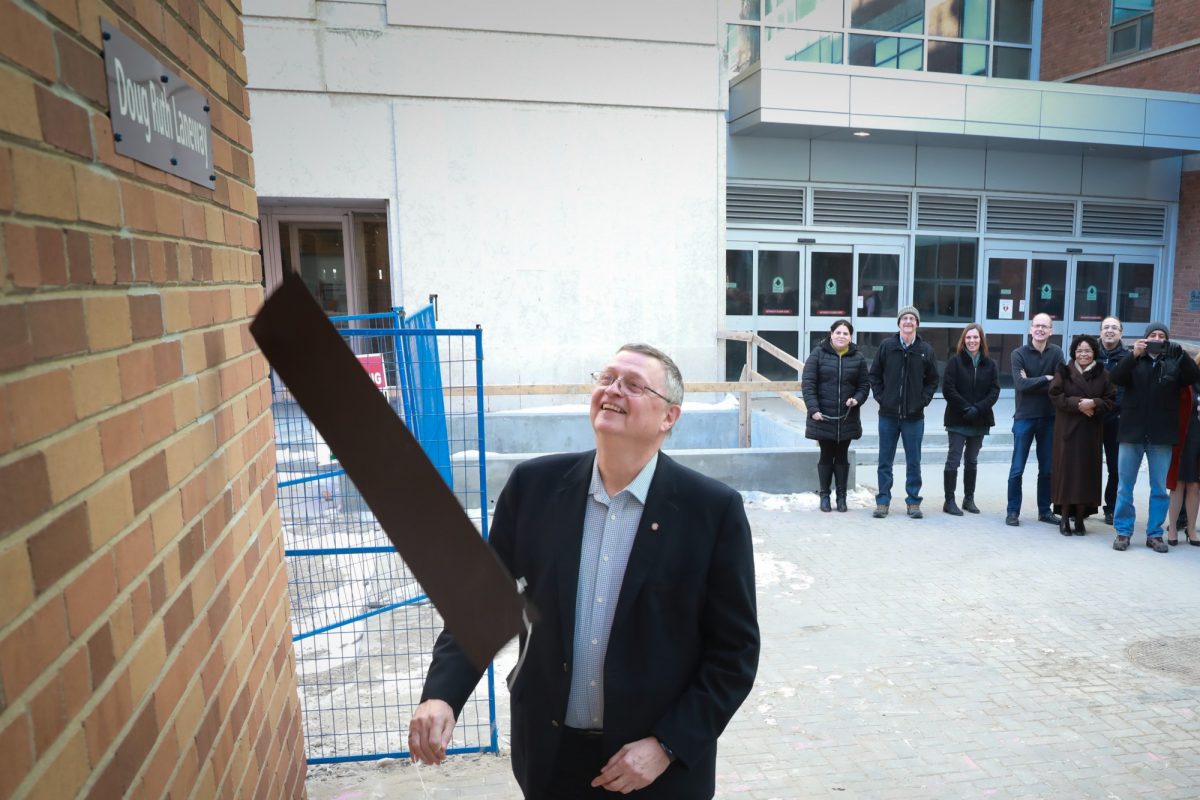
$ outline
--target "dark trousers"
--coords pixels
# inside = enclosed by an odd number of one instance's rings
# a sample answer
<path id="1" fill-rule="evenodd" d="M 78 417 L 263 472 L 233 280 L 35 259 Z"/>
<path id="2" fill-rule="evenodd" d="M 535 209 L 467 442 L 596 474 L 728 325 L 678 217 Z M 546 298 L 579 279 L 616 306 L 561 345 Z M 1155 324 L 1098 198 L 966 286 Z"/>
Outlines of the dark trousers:
<path id="1" fill-rule="evenodd" d="M 618 795 L 601 788 L 593 788 L 590 784 L 599 774 L 606 761 L 603 755 L 603 745 L 601 737 L 590 732 L 580 731 L 570 728 L 564 728 L 555 769 L 548 788 L 547 797 L 557 800 L 610 800 Z"/>
<path id="2" fill-rule="evenodd" d="M 1112 415 L 1105 419 L 1103 444 L 1107 473 L 1107 478 L 1104 490 L 1104 505 L 1103 510 L 1105 514 L 1113 514 L 1116 506 L 1116 500 L 1119 482 L 1118 456 L 1119 450 L 1118 434 L 1119 424 L 1119 417 Z"/>
<path id="3" fill-rule="evenodd" d="M 850 439 L 838 441 L 826 440 L 818 440 L 820 452 L 819 464 L 823 465 L 845 465 L 849 464 L 848 457 L 848 450 L 851 443 Z"/>

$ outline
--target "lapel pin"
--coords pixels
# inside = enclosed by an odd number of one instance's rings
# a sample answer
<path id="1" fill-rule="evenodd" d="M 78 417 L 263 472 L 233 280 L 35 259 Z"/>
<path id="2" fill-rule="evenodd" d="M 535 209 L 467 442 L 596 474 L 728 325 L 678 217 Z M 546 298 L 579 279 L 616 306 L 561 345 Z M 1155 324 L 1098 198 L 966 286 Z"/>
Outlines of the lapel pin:
<path id="1" fill-rule="evenodd" d="M 659 529 L 659 525 L 657 522 L 653 522 L 650 527 L 651 531 L 656 531 Z"/>

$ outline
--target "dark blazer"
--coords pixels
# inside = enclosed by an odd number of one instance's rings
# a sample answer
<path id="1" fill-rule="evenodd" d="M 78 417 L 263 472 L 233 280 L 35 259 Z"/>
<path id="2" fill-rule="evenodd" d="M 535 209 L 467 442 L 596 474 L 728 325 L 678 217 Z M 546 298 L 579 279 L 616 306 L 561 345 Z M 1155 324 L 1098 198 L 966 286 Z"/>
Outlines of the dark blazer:
<path id="1" fill-rule="evenodd" d="M 990 427 L 995 425 L 993 408 L 999 396 L 1000 389 L 996 362 L 981 354 L 978 365 L 974 365 L 969 354 L 965 351 L 951 355 L 947 361 L 942 380 L 942 390 L 945 401 L 944 424 L 947 428 L 951 426 Z M 971 420 L 965 416 L 966 409 L 973 405 L 978 409 L 978 414 Z"/>
<path id="2" fill-rule="evenodd" d="M 898 333 L 882 340 L 869 372 L 874 396 L 879 408 L 879 415 L 909 419 L 923 419 L 925 407 L 932 401 L 939 381 L 935 355 L 932 346 L 918 335 L 907 349 L 903 347 Z"/>
<path id="3" fill-rule="evenodd" d="M 802 391 L 807 410 L 805 437 L 811 439 L 836 441 L 859 439 L 862 435 L 860 409 L 869 396 L 870 385 L 866 360 L 854 343 L 850 343 L 847 353 L 839 357 L 827 338 L 814 349 L 805 362 L 802 375 Z M 845 404 L 850 397 L 858 401 L 855 407 L 847 408 Z M 824 420 L 815 420 L 811 414 L 820 411 Z"/>
<path id="4" fill-rule="evenodd" d="M 678 759 L 653 783 L 633 796 L 662 799 L 711 798 L 715 792 L 716 740 L 753 686 L 760 650 L 750 530 L 739 493 L 682 465 L 660 453 L 619 595 L 604 666 L 604 759 L 629 742 L 655 735 L 671 748 Z M 519 465 L 498 499 L 489 543 L 514 578 L 527 580 L 526 593 L 540 616 L 531 636 L 521 638 L 523 664 L 511 688 L 513 771 L 527 798 L 541 800 L 555 763 L 570 691 L 577 586 L 586 498 L 595 452 L 545 456 Z M 443 631 L 436 644 L 422 699 L 442 698 L 458 713 L 482 675 L 468 663 L 448 632 Z"/>

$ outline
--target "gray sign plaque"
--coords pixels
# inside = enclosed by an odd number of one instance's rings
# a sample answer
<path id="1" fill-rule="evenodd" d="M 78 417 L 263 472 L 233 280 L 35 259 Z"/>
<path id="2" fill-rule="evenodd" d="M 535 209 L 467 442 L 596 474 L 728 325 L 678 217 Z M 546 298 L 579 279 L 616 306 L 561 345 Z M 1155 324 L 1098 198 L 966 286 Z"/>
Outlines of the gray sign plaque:
<path id="1" fill-rule="evenodd" d="M 215 174 L 212 163 L 211 124 L 207 99 L 135 41 L 102 18 L 101 22 L 109 104 L 116 152 L 209 188 L 215 186 Z"/>

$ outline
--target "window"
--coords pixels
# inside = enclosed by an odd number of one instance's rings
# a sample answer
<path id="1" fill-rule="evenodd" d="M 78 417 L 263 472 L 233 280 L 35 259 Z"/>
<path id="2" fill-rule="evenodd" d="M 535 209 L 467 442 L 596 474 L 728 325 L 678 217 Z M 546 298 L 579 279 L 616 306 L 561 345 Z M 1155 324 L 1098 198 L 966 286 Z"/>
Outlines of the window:
<path id="1" fill-rule="evenodd" d="M 976 238 L 937 236 L 917 236 L 916 241 L 913 293 L 914 304 L 921 313 L 922 322 L 969 322 L 975 319 L 977 244 Z"/>
<path id="2" fill-rule="evenodd" d="M 1153 0 L 1113 0 L 1109 46 L 1109 59 L 1117 59 L 1150 49 L 1152 45 L 1153 17 Z"/>

